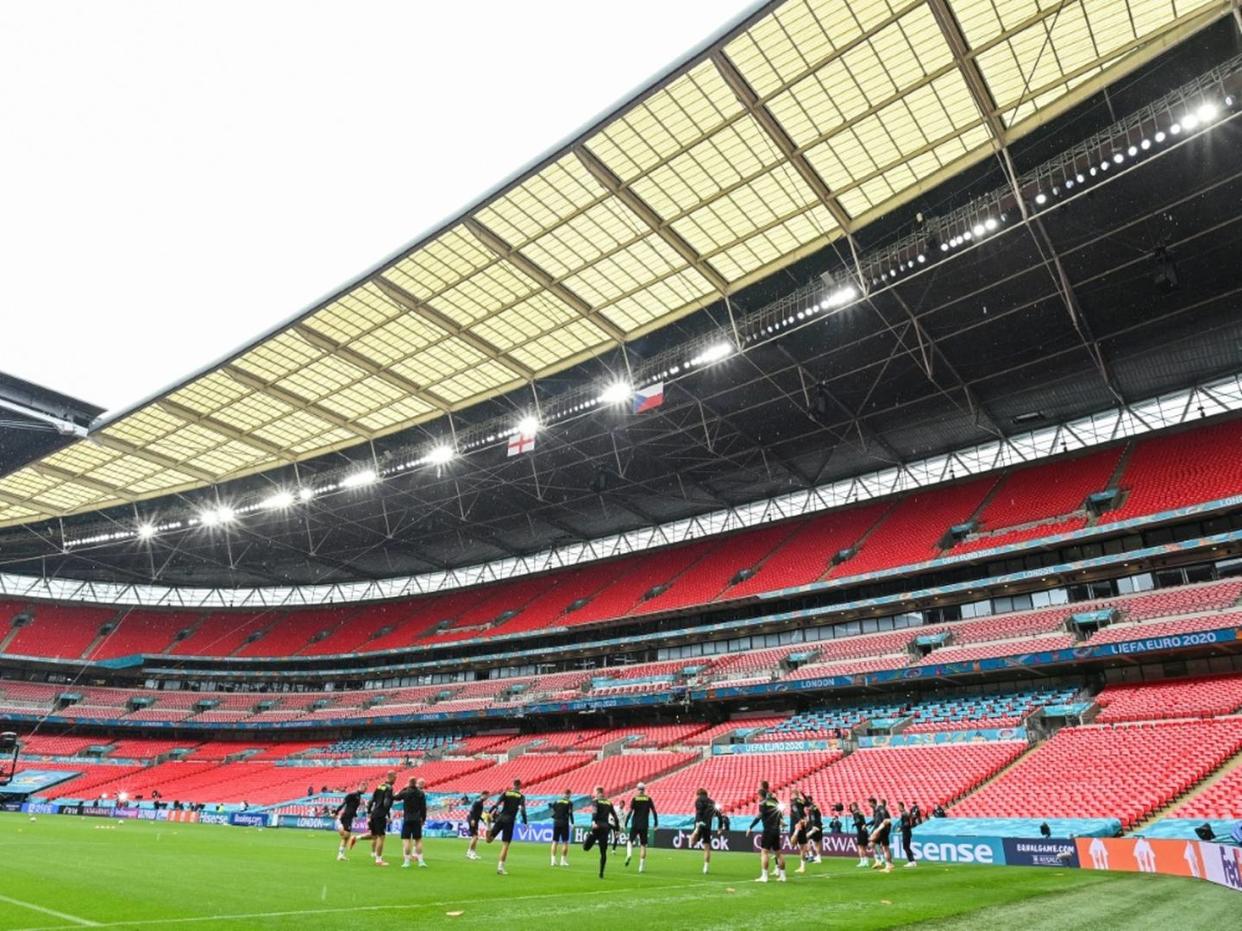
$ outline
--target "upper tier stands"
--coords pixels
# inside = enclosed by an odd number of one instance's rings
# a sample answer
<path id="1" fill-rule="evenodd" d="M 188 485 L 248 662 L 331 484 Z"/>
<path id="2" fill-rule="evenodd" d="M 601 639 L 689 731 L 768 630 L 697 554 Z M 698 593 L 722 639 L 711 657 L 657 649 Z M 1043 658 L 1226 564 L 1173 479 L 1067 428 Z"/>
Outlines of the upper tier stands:
<path id="1" fill-rule="evenodd" d="M 1194 504 L 1238 495 L 1242 489 L 1242 458 L 1237 454 L 1242 445 L 1242 419 L 1237 418 L 1192 429 L 1148 437 L 1135 444 L 1119 483 L 1126 497 L 1120 507 L 1102 516 L 1101 523 L 1107 523 Z"/>
<path id="2" fill-rule="evenodd" d="M 1010 472 L 998 485 L 977 518 L 976 537 L 953 546 L 954 554 L 1016 543 L 1028 539 L 1076 530 L 1086 525 L 1085 501 L 1089 495 L 1107 488 L 1123 451 L 1120 445 L 1068 458 L 1062 457 Z M 1040 526 L 1025 526 L 1036 523 Z"/>
<path id="3" fill-rule="evenodd" d="M 394 603 L 255 612 L 219 611 L 121 610 L 8 601 L 0 606 L 0 643 L 5 654 L 108 660 L 133 653 L 216 656 L 326 655 L 377 651 L 574 626 L 752 596 L 829 578 L 843 579 L 1082 527 L 1082 499 L 1106 486 L 1121 462 L 1122 505 L 1098 520 L 1102 524 L 1235 495 L 1242 487 L 1242 458 L 1235 454 L 1242 436 L 1242 417 L 1178 432 L 1145 437 L 1123 444 L 792 520 L 581 567 Z M 944 551 L 950 526 L 976 519 L 976 535 Z M 11 619 L 24 611 L 34 618 L 14 631 Z M 853 557 L 831 566 L 837 552 L 858 548 Z M 120 618 L 117 628 L 103 638 L 100 629 Z M 753 574 L 732 584 L 743 569 Z"/>
<path id="4" fill-rule="evenodd" d="M 1044 817 L 1051 813 L 1088 817 L 1117 817 L 1126 829 L 1169 803 L 1242 749 L 1242 719 L 1231 718 L 1199 721 L 1117 725 L 1090 725 L 1061 730 L 991 783 L 953 807 L 952 814 L 962 817 Z"/>

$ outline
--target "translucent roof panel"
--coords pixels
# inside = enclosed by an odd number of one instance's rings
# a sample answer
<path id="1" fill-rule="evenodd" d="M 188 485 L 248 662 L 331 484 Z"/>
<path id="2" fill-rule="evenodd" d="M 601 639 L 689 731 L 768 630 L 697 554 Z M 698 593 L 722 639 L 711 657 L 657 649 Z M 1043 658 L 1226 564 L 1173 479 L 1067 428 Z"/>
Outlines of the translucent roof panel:
<path id="1" fill-rule="evenodd" d="M 667 324 L 855 230 L 1052 117 L 1230 9 L 1221 0 L 788 0 L 733 26 L 655 83 L 444 225 L 231 358 L 96 427 L 91 437 L 0 479 L 0 524 L 18 523 L 212 484 L 351 445 L 465 408 Z"/>

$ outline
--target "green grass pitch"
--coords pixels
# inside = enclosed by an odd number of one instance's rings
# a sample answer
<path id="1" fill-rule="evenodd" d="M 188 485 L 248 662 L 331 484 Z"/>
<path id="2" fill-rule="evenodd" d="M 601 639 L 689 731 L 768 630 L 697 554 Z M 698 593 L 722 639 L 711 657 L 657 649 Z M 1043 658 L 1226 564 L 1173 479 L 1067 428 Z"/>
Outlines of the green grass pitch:
<path id="1" fill-rule="evenodd" d="M 507 877 L 495 875 L 497 844 L 480 848 L 484 861 L 467 862 L 461 840 L 433 840 L 426 843 L 427 869 L 400 869 L 400 841 L 388 839 L 388 869 L 375 868 L 360 844 L 345 863 L 335 862 L 336 837 L 325 831 L 254 829 L 48 816 L 0 815 L 0 931 L 83 927 L 221 929 L 405 928 L 412 924 L 468 928 L 600 928 L 663 929 L 887 928 L 914 925 L 932 928 L 1011 929 L 1230 927 L 1236 919 L 1239 894 L 1209 884 L 1175 878 L 1049 869 L 925 864 L 886 875 L 856 868 L 854 860 L 828 860 L 783 884 L 756 885 L 757 856 L 736 853 L 715 855 L 710 876 L 701 876 L 701 854 L 685 851 L 651 851 L 646 875 L 623 866 L 623 847 L 610 857 L 606 879 L 597 879 L 597 856 L 572 847 L 570 869 L 550 869 L 544 846 L 513 844 Z"/>

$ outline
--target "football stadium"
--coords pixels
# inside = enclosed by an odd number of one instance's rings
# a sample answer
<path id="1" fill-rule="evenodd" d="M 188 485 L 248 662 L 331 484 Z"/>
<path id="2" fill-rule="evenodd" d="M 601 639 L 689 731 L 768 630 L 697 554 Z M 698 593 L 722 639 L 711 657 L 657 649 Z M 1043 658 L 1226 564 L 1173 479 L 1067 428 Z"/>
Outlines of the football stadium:
<path id="1" fill-rule="evenodd" d="M 310 307 L 271 307 L 270 326 L 228 356 L 116 411 L 9 374 L 0 383 L 0 929 L 461 927 L 846 928 L 1162 928 L 1236 926 L 1242 880 L 1242 9 L 1232 0 L 785 0 L 751 5 L 597 119 Z"/>

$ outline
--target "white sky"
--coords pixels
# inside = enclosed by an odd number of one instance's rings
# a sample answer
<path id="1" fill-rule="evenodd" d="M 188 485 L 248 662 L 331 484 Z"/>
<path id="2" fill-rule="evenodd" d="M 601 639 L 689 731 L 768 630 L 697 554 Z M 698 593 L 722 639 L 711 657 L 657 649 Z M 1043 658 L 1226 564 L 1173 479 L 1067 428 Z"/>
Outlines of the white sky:
<path id="1" fill-rule="evenodd" d="M 225 354 L 330 291 L 462 207 L 687 51 L 744 8 L 747 0 L 628 0 L 623 4 L 565 0 L 475 3 L 356 0 L 333 2 L 49 2 L 0 4 L 0 370 L 113 410 L 132 403 Z"/>

